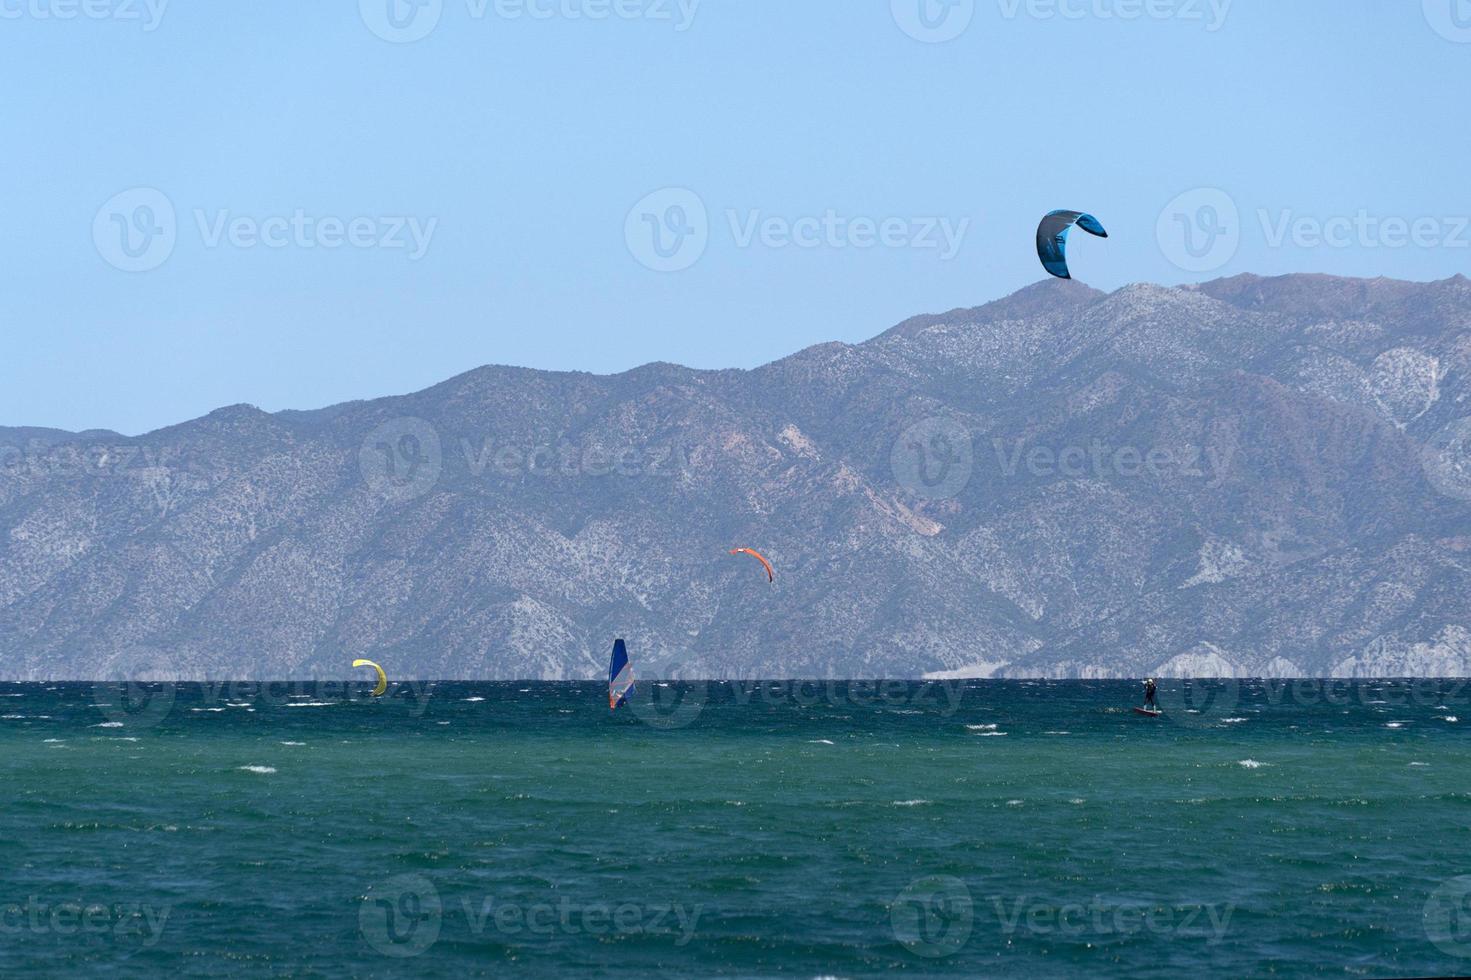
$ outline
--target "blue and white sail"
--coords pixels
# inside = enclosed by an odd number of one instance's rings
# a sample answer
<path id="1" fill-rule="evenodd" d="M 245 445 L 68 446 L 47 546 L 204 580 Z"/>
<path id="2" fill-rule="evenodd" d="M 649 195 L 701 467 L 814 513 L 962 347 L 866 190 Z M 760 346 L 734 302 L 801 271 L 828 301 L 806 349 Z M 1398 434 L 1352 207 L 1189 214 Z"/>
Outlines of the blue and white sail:
<path id="1" fill-rule="evenodd" d="M 625 703 L 636 686 L 624 639 L 617 639 L 614 644 L 609 669 L 609 702 L 610 710 L 614 710 Z"/>

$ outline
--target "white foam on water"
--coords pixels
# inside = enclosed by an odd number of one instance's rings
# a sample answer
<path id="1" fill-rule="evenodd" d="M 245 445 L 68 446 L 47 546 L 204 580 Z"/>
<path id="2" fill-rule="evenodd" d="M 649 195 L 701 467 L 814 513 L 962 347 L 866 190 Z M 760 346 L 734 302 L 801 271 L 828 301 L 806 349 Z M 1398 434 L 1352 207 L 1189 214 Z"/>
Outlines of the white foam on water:
<path id="1" fill-rule="evenodd" d="M 286 708 L 333 706 L 333 702 L 312 701 L 289 704 L 284 705 Z"/>
<path id="2" fill-rule="evenodd" d="M 908 807 L 924 805 L 929 805 L 932 801 L 921 799 L 911 799 L 913 800 L 894 801 L 892 805 L 897 806 Z"/>
<path id="3" fill-rule="evenodd" d="M 1223 724 L 1233 724 L 1246 722 L 1248 719 L 1244 717 L 1233 717 L 1221 719 Z"/>
<path id="4" fill-rule="evenodd" d="M 43 740 L 43 744 L 46 743 L 61 743 L 65 741 L 61 739 L 52 738 Z"/>
<path id="5" fill-rule="evenodd" d="M 1264 764 L 1256 760 L 1250 759 L 1247 759 L 1238 761 L 1238 765 L 1244 768 L 1253 769 L 1262 767 Z"/>
<path id="6" fill-rule="evenodd" d="M 1443 720 L 1450 723 L 1458 723 L 1458 717 L 1453 715 L 1448 715 L 1443 717 L 1442 721 Z"/>
<path id="7" fill-rule="evenodd" d="M 1417 761 L 1408 763 L 1408 766 L 1413 767 L 1429 767 L 1430 763 L 1420 762 Z"/>
<path id="8" fill-rule="evenodd" d="M 120 728 L 125 727 L 124 722 L 114 721 L 110 721 L 91 726 L 89 727 L 98 728 Z"/>
<path id="9" fill-rule="evenodd" d="M 832 741 L 827 739 L 818 739 L 814 740 L 809 740 L 809 744 L 817 744 L 832 745 L 836 744 Z"/>
<path id="10" fill-rule="evenodd" d="M 463 699 L 466 703 L 476 703 L 483 702 L 486 700 L 485 698 L 476 696 Z"/>
<path id="11" fill-rule="evenodd" d="M 1058 731 L 1046 731 L 1042 734 L 1057 736 L 1068 735 L 1072 733 L 1068 731 L 1056 730 Z"/>
<path id="12" fill-rule="evenodd" d="M 296 747 L 305 746 L 306 743 L 297 741 L 282 741 L 278 743 L 278 745 Z"/>
<path id="13" fill-rule="evenodd" d="M 1403 727 L 1407 722 L 1397 721 L 1390 722 L 1387 722 L 1384 727 L 1392 729 L 1398 729 Z"/>
<path id="14" fill-rule="evenodd" d="M 1004 737 L 1009 733 L 997 731 L 987 731 L 985 732 L 976 732 L 975 737 Z"/>
<path id="15" fill-rule="evenodd" d="M 190 712 L 206 712 L 217 713 L 224 712 L 226 709 L 222 707 L 210 707 L 206 708 L 191 708 Z"/>
<path id="16" fill-rule="evenodd" d="M 1020 799 L 1007 800 L 1006 805 L 1011 806 L 1019 806 L 1023 805 L 1024 801 Z"/>
<path id="17" fill-rule="evenodd" d="M 993 731 L 1000 727 L 996 724 L 993 723 L 989 724 L 982 724 L 966 725 L 967 729 L 975 731 Z"/>
<path id="18" fill-rule="evenodd" d="M 241 771 L 245 771 L 258 774 L 275 774 L 278 770 L 273 767 L 261 765 L 248 765 L 237 768 Z"/>

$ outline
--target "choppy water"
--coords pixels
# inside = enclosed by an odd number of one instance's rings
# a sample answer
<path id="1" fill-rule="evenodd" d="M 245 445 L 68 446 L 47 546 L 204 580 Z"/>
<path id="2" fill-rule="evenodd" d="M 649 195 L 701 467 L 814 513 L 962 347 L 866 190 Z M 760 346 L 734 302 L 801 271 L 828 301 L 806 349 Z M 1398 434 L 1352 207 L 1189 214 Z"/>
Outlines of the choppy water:
<path id="1" fill-rule="evenodd" d="M 1471 691 L 1464 682 L 1164 685 L 1164 719 L 1135 717 L 1136 686 L 1102 682 L 971 682 L 962 684 L 642 685 L 638 703 L 611 716 L 599 684 L 398 684 L 379 702 L 341 685 L 189 685 L 145 691 L 86 685 L 0 685 L 0 977 L 108 971 L 134 975 L 876 976 L 1372 976 L 1471 973 L 1471 873 Z"/>

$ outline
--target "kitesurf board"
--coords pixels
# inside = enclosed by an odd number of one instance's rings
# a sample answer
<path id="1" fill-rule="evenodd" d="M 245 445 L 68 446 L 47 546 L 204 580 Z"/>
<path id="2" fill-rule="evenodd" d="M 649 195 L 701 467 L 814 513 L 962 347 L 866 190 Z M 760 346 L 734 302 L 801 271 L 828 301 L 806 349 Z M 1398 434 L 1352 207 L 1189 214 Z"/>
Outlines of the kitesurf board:
<path id="1" fill-rule="evenodd" d="M 1140 707 L 1136 707 L 1132 710 L 1138 714 L 1150 717 L 1160 717 L 1164 712 L 1157 710 L 1152 710 Z"/>

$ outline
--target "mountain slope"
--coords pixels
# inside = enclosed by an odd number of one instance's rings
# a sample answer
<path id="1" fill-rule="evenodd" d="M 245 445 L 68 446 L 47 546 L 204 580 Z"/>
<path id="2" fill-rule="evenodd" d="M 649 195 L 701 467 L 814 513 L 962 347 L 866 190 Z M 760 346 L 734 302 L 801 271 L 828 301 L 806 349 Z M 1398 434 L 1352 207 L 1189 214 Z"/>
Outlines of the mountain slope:
<path id="1" fill-rule="evenodd" d="M 411 395 L 273 415 L 242 405 L 140 437 L 0 428 L 0 677 L 93 677 L 141 654 L 180 677 L 339 677 L 355 654 L 391 663 L 397 677 L 596 677 L 613 635 L 627 636 L 643 676 L 911 676 L 942 672 L 1031 676 L 1126 676 L 1194 670 L 1362 674 L 1471 671 L 1471 284 L 1462 278 L 1426 284 L 1295 277 L 1243 277 L 1179 289 L 1137 284 L 1107 295 L 1073 282 L 1044 282 L 981 308 L 915 318 L 861 345 L 825 344 L 751 371 L 696 371 L 662 363 L 607 377 L 486 366 Z M 774 585 L 732 546 L 759 547 L 778 567 Z"/>

